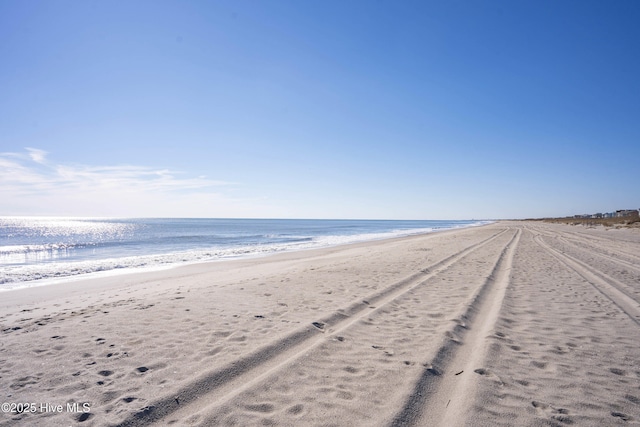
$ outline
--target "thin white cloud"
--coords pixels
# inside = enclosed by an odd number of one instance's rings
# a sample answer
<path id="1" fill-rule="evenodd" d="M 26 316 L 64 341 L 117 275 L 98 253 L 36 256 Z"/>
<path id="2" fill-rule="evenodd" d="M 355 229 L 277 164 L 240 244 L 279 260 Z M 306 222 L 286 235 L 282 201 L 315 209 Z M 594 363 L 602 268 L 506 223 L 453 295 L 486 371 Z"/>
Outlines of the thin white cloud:
<path id="1" fill-rule="evenodd" d="M 30 158 L 35 162 L 40 164 L 44 164 L 46 160 L 45 159 L 47 152 L 43 150 L 32 148 L 27 147 L 26 149 Z"/>
<path id="2" fill-rule="evenodd" d="M 22 185 L 44 190 L 60 185 L 73 186 L 80 188 L 89 187 L 98 188 L 137 185 L 147 189 L 164 190 L 177 190 L 198 189 L 229 185 L 229 182 L 210 180 L 202 177 L 192 178 L 183 178 L 184 173 L 175 172 L 165 169 L 154 169 L 149 167 L 129 165 L 105 166 L 96 166 L 47 163 L 45 159 L 46 152 L 42 150 L 27 148 L 28 155 L 24 156 L 19 153 L 0 153 L 0 179 L 5 184 Z"/>
<path id="3" fill-rule="evenodd" d="M 233 191 L 234 185 L 228 182 L 209 179 L 203 176 L 191 176 L 183 172 L 137 165 L 105 165 L 101 166 L 58 163 L 48 158 L 45 151 L 28 147 L 24 153 L 0 153 L 0 215 L 83 215 L 116 216 L 248 216 L 269 214 L 269 208 L 265 211 L 264 200 L 232 197 L 228 194 Z"/>

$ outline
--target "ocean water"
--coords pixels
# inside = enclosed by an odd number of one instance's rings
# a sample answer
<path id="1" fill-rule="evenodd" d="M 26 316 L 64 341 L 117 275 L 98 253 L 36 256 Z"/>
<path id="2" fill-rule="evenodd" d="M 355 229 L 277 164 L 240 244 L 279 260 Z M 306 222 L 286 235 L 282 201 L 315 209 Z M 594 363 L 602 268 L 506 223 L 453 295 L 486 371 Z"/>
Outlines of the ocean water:
<path id="1" fill-rule="evenodd" d="M 350 243 L 426 233 L 447 229 L 480 225 L 484 223 L 480 221 L 408 221 L 340 220 L 214 219 L 139 219 L 12 217 L 0 217 L 0 291 L 50 283 L 56 280 L 100 274 L 105 275 L 131 271 L 135 269 L 160 269 L 184 264 L 272 254 L 279 252 L 318 248 Z"/>

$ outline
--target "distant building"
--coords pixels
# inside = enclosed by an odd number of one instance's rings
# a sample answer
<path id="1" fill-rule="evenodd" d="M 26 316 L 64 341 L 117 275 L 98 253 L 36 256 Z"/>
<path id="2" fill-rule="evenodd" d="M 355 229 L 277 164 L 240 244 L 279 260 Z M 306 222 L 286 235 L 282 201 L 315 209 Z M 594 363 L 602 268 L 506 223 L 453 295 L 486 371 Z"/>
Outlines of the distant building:
<path id="1" fill-rule="evenodd" d="M 604 213 L 586 214 L 578 214 L 573 216 L 573 218 L 578 219 L 601 219 L 608 218 L 606 219 L 617 218 L 622 218 L 631 219 L 636 218 L 640 216 L 640 209 L 636 210 L 632 209 L 624 209 L 613 212 Z"/>
<path id="2" fill-rule="evenodd" d="M 636 215 L 638 214 L 638 210 L 630 210 L 627 209 L 623 210 L 617 210 L 616 213 L 616 217 L 625 217 L 629 216 Z"/>

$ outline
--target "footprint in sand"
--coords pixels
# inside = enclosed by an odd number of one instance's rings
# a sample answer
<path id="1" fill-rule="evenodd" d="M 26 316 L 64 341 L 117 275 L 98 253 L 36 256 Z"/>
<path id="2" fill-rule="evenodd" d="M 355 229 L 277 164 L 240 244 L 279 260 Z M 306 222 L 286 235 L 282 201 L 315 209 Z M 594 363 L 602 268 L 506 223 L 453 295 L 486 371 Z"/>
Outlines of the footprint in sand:
<path id="1" fill-rule="evenodd" d="M 270 413 L 274 411 L 275 409 L 274 405 L 269 403 L 260 403 L 262 404 L 247 405 L 244 407 L 248 410 L 254 412 L 266 413 Z"/>
<path id="2" fill-rule="evenodd" d="M 548 408 L 550 406 L 542 402 L 536 401 L 532 401 L 532 406 L 537 409 L 541 409 L 544 410 Z"/>
<path id="3" fill-rule="evenodd" d="M 34 385 L 38 383 L 39 377 L 26 376 L 28 377 L 18 378 L 15 383 L 11 384 L 10 387 L 13 390 L 17 390 L 25 387 L 29 385 Z"/>
<path id="4" fill-rule="evenodd" d="M 567 354 L 568 352 L 567 350 L 560 346 L 556 346 L 549 352 L 560 355 Z"/>
<path id="5" fill-rule="evenodd" d="M 393 356 L 395 353 L 393 349 L 386 349 L 385 347 L 377 345 L 372 345 L 372 349 L 373 348 L 377 350 L 381 350 L 384 351 L 385 355 L 389 356 Z"/>
<path id="6" fill-rule="evenodd" d="M 640 398 L 637 397 L 632 395 L 627 394 L 626 396 L 625 394 L 625 399 L 626 399 L 633 403 L 637 405 L 640 405 Z"/>
<path id="7" fill-rule="evenodd" d="M 325 327 L 325 323 L 321 322 L 312 322 L 312 325 L 318 329 L 323 331 Z"/>
<path id="8" fill-rule="evenodd" d="M 423 364 L 423 365 L 426 371 L 435 376 L 440 376 L 442 373 L 430 363 Z"/>
<path id="9" fill-rule="evenodd" d="M 297 404 L 287 409 L 288 414 L 297 415 L 301 414 L 304 409 L 304 406 L 301 404 Z"/>
<path id="10" fill-rule="evenodd" d="M 94 415 L 86 411 L 86 413 L 85 413 L 80 414 L 77 418 L 78 423 L 79 422 L 83 422 L 88 420 Z"/>
<path id="11" fill-rule="evenodd" d="M 499 376 L 495 374 L 491 371 L 489 369 L 483 368 L 479 368 L 474 370 L 474 372 L 478 374 L 486 377 L 502 385 L 504 385 L 504 383 Z"/>
<path id="12" fill-rule="evenodd" d="M 551 415 L 551 418 L 562 423 L 569 424 L 573 424 L 574 420 L 569 417 L 570 411 L 565 408 L 556 408 L 548 404 L 542 402 L 536 401 L 532 401 L 531 403 L 533 407 L 547 414 Z"/>
<path id="13" fill-rule="evenodd" d="M 626 414 L 619 412 L 611 412 L 611 416 L 619 418 L 625 421 L 630 421 L 634 419 L 630 416 Z"/>

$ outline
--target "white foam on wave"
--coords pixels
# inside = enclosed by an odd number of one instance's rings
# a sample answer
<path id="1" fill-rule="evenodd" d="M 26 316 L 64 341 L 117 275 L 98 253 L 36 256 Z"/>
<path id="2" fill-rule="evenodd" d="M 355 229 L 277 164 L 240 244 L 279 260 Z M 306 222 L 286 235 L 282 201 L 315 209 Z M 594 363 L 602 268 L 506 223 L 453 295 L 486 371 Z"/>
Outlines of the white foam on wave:
<path id="1" fill-rule="evenodd" d="M 163 254 L 68 262 L 59 262 L 39 264 L 7 266 L 0 271 L 0 291 L 50 284 L 99 276 L 105 276 L 144 271 L 160 270 L 188 264 L 243 258 L 264 256 L 281 252 L 306 250 L 369 241 L 429 233 L 454 228 L 462 228 L 481 225 L 489 222 L 484 222 L 457 225 L 440 228 L 429 228 L 394 230 L 389 232 L 373 233 L 365 233 L 352 235 L 296 236 L 294 241 L 279 243 L 247 245 L 235 247 L 203 249 Z M 295 236 L 286 236 L 289 239 Z"/>

